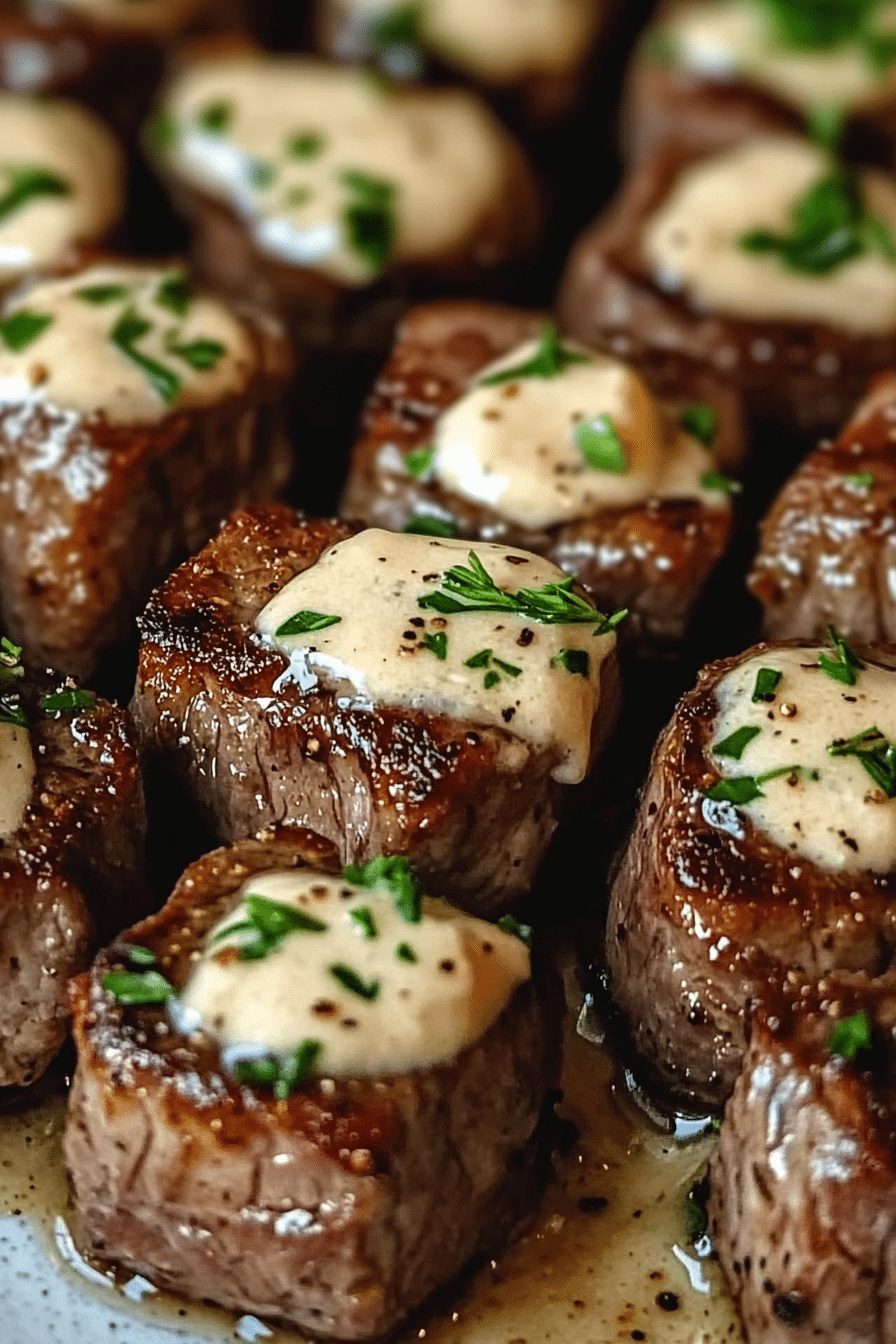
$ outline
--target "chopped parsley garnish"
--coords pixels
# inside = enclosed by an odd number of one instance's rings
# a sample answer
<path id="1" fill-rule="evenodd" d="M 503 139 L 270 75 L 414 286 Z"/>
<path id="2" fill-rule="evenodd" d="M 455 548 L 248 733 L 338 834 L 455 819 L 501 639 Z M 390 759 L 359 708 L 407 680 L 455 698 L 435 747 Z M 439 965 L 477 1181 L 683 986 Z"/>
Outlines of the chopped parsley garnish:
<path id="1" fill-rule="evenodd" d="M 102 988 L 124 1006 L 163 1004 L 175 996 L 175 989 L 161 973 L 153 968 L 139 972 L 125 971 L 116 971 L 105 974 L 102 980 Z"/>
<path id="2" fill-rule="evenodd" d="M 408 474 L 418 479 L 423 477 L 430 471 L 435 453 L 435 449 L 432 445 L 422 448 L 414 449 L 405 456 L 404 465 Z"/>
<path id="3" fill-rule="evenodd" d="M 52 315 L 36 313 L 23 308 L 0 321 L 0 338 L 10 351 L 16 353 L 24 349 L 40 336 L 53 320 Z"/>
<path id="4" fill-rule="evenodd" d="M 22 653 L 22 647 L 15 645 L 7 638 L 3 636 L 0 640 L 0 683 L 14 684 L 24 677 L 24 669 L 19 661 Z M 0 723 L 17 727 L 28 727 L 27 717 L 19 702 L 18 694 L 8 685 L 7 691 L 0 693 Z"/>
<path id="5" fill-rule="evenodd" d="M 184 272 L 178 271 L 168 275 L 161 280 L 155 292 L 154 299 L 155 303 L 181 317 L 185 316 L 194 296 L 194 292 L 190 281 Z"/>
<path id="6" fill-rule="evenodd" d="M 423 635 L 421 643 L 422 647 L 435 655 L 438 660 L 445 661 L 447 657 L 448 638 L 446 632 L 440 632 L 433 634 L 428 632 Z"/>
<path id="7" fill-rule="evenodd" d="M 624 446 L 613 421 L 610 416 L 605 414 L 577 423 L 573 431 L 573 438 L 588 466 L 595 470 L 617 474 L 624 474 L 628 472 L 630 464 Z"/>
<path id="8" fill-rule="evenodd" d="M 380 984 L 379 980 L 365 981 L 356 971 L 344 964 L 340 963 L 330 966 L 330 972 L 337 981 L 348 991 L 367 1001 L 373 1001 L 379 996 Z"/>
<path id="9" fill-rule="evenodd" d="M 855 488 L 863 489 L 872 487 L 875 483 L 875 475 L 871 472 L 863 472 L 847 475 L 844 478 L 845 483 Z"/>
<path id="10" fill-rule="evenodd" d="M 341 180 L 351 195 L 345 210 L 344 217 L 349 245 L 362 261 L 370 276 L 377 276 L 389 259 L 395 244 L 396 226 L 394 203 L 396 188 L 392 183 L 356 170 L 344 170 Z"/>
<path id="11" fill-rule="evenodd" d="M 284 637 L 319 631 L 341 622 L 341 617 L 307 610 L 303 610 L 296 613 L 276 629 L 275 636 Z"/>
<path id="12" fill-rule="evenodd" d="M 532 936 L 532 927 L 517 920 L 511 915 L 507 914 L 497 921 L 499 927 L 505 932 L 517 938 L 528 946 L 531 946 Z"/>
<path id="13" fill-rule="evenodd" d="M 236 934 L 248 934 L 252 936 L 238 946 L 240 960 L 261 960 L 277 949 L 288 935 L 299 933 L 319 933 L 327 930 L 327 924 L 297 907 L 255 894 L 250 894 L 245 897 L 246 918 L 229 925 L 215 935 L 211 941 L 215 944 Z"/>
<path id="14" fill-rule="evenodd" d="M 251 185 L 259 191 L 267 190 L 274 184 L 277 174 L 276 168 L 271 164 L 261 160 L 253 160 L 248 166 L 248 175 Z"/>
<path id="15" fill-rule="evenodd" d="M 757 776 L 737 776 L 721 780 L 709 789 L 704 791 L 704 797 L 712 801 L 727 802 L 741 806 L 763 796 L 761 785 L 775 778 L 791 776 L 817 781 L 819 777 L 819 771 L 795 764 L 775 768 Z"/>
<path id="16" fill-rule="evenodd" d="M 740 493 L 742 489 L 741 483 L 734 479 L 716 470 L 710 470 L 702 474 L 700 483 L 703 489 L 720 491 L 730 495 Z"/>
<path id="17" fill-rule="evenodd" d="M 480 386 L 492 386 L 522 378 L 551 378 L 562 374 L 566 368 L 574 364 L 583 364 L 591 362 L 591 355 L 568 349 L 561 343 L 555 322 L 550 321 L 545 324 L 539 337 L 536 352 L 530 360 L 510 368 L 492 373 L 479 379 Z"/>
<path id="18" fill-rule="evenodd" d="M 887 225 L 870 212 L 862 197 L 858 180 L 853 172 L 837 165 L 812 186 L 793 208 L 789 232 L 783 236 L 766 229 L 755 229 L 741 236 L 740 245 L 743 251 L 759 254 L 776 253 L 787 268 L 811 275 L 826 275 L 847 262 L 869 251 L 877 251 L 890 263 L 896 262 L 896 243 Z"/>
<path id="19" fill-rule="evenodd" d="M 850 686 L 855 686 L 857 678 L 857 673 L 863 669 L 864 665 L 847 642 L 833 625 L 829 625 L 827 630 L 829 640 L 835 651 L 835 658 L 823 652 L 818 656 L 818 665 L 824 673 L 833 679 Z"/>
<path id="20" fill-rule="evenodd" d="M 197 122 L 205 130 L 217 134 L 224 133 L 232 121 L 233 109 L 231 102 L 221 99 L 207 103 L 197 114 Z"/>
<path id="21" fill-rule="evenodd" d="M 193 368 L 199 371 L 208 371 L 214 368 L 225 352 L 225 347 L 221 342 L 208 338 L 198 338 L 187 343 L 178 343 L 170 338 L 166 343 L 166 348 Z"/>
<path id="22" fill-rule="evenodd" d="M 825 0 L 824 4 L 815 0 L 761 0 L 762 6 L 784 46 L 799 51 L 824 51 L 846 43 L 857 43 L 871 64 L 877 68 L 885 68 L 896 56 L 892 35 L 874 31 L 872 24 L 884 0 Z"/>
<path id="23" fill-rule="evenodd" d="M 157 962 L 156 955 L 149 949 L 141 945 L 125 944 L 120 947 L 126 954 L 130 962 L 134 965 L 146 967 L 156 966 Z"/>
<path id="24" fill-rule="evenodd" d="M 456 523 L 452 520 L 429 514 L 416 514 L 404 525 L 403 533 L 454 539 L 459 536 L 459 529 Z"/>
<path id="25" fill-rule="evenodd" d="M 101 306 L 127 298 L 129 291 L 127 287 L 123 285 L 110 283 L 83 287 L 75 291 L 75 296 L 94 306 Z"/>
<path id="26" fill-rule="evenodd" d="M 28 167 L 6 166 L 4 170 L 8 184 L 0 196 L 0 224 L 33 199 L 52 197 L 65 197 L 71 195 L 71 184 L 48 169 L 34 166 Z"/>
<path id="27" fill-rule="evenodd" d="M 716 755 L 729 757 L 740 760 L 747 745 L 757 736 L 761 733 L 761 728 L 757 726 L 751 726 L 745 725 L 735 731 L 722 741 L 714 745 L 713 749 Z"/>
<path id="28" fill-rule="evenodd" d="M 404 856 L 380 856 L 362 865 L 352 865 L 345 868 L 343 875 L 348 883 L 370 889 L 384 889 L 393 896 L 398 912 L 409 923 L 419 923 L 422 915 L 422 895 L 414 878 L 408 859 Z"/>
<path id="29" fill-rule="evenodd" d="M 179 131 L 177 120 L 169 111 L 161 108 L 150 120 L 147 126 L 147 137 L 150 147 L 156 150 L 161 151 L 172 148 L 177 142 Z"/>
<path id="30" fill-rule="evenodd" d="M 678 423 L 681 429 L 695 438 L 705 447 L 710 447 L 714 440 L 718 425 L 718 418 L 716 410 L 710 405 L 705 403 L 694 403 L 683 408 L 680 412 L 678 418 Z"/>
<path id="31" fill-rule="evenodd" d="M 506 611 L 543 624 L 589 624 L 595 626 L 594 635 L 601 635 L 615 629 L 628 612 L 623 610 L 606 617 L 573 591 L 574 578 L 550 582 L 537 589 L 522 589 L 512 594 L 498 587 L 475 552 L 471 550 L 468 555 L 469 567 L 454 566 L 443 575 L 440 589 L 418 598 L 418 606 L 448 615 L 477 611 Z"/>
<path id="32" fill-rule="evenodd" d="M 24 676 L 24 670 L 20 663 L 22 647 L 15 645 L 6 637 L 1 637 L 0 642 L 0 681 L 20 678 Z"/>
<path id="33" fill-rule="evenodd" d="M 896 743 L 891 743 L 877 727 L 873 726 L 847 739 L 836 739 L 828 745 L 827 750 L 833 756 L 855 756 L 867 772 L 888 798 L 896 798 Z"/>
<path id="34" fill-rule="evenodd" d="M 129 308 L 121 315 L 110 333 L 110 339 L 123 355 L 139 368 L 150 384 L 167 404 L 173 402 L 180 390 L 180 379 L 176 373 L 137 349 L 134 343 L 151 330 L 151 323 Z"/>
<path id="35" fill-rule="evenodd" d="M 95 707 L 96 697 L 94 693 L 88 690 L 80 689 L 69 689 L 48 696 L 42 697 L 39 702 L 41 710 L 48 714 L 81 710 L 91 710 Z"/>
<path id="36" fill-rule="evenodd" d="M 0 695 L 0 724 L 17 727 L 28 728 L 27 716 L 19 704 L 17 696 L 5 695 Z"/>
<path id="37" fill-rule="evenodd" d="M 855 1014 L 836 1022 L 832 1028 L 826 1048 L 830 1054 L 838 1056 L 847 1061 L 853 1061 L 859 1052 L 870 1048 L 872 1043 L 870 1022 L 866 1011 L 860 1011 Z"/>
<path id="38" fill-rule="evenodd" d="M 373 18 L 370 29 L 370 42 L 375 55 L 382 56 L 397 47 L 417 49 L 422 45 L 421 36 L 421 26 L 423 6 L 416 2 L 395 5 Z"/>
<path id="39" fill-rule="evenodd" d="M 401 942 L 396 949 L 396 958 L 409 964 L 416 964 L 419 960 L 418 956 L 411 945 L 406 942 Z"/>
<path id="40" fill-rule="evenodd" d="M 563 668 L 566 672 L 588 678 L 590 669 L 590 658 L 587 650 L 564 648 L 551 658 L 551 666 Z"/>
<path id="41" fill-rule="evenodd" d="M 835 104 L 822 103 L 812 107 L 806 115 L 807 130 L 811 138 L 822 147 L 833 152 L 837 151 L 842 141 L 845 125 L 843 108 Z"/>
<path id="42" fill-rule="evenodd" d="M 373 939 L 378 937 L 378 930 L 374 916 L 369 907 L 356 907 L 349 911 L 350 919 L 365 939 Z"/>
<path id="43" fill-rule="evenodd" d="M 701 1194 L 700 1183 L 687 1192 L 685 1207 L 685 1217 L 688 1241 L 693 1244 L 699 1241 L 706 1234 L 708 1227 L 708 1218 L 705 1201 Z"/>
<path id="44" fill-rule="evenodd" d="M 292 1052 L 284 1056 L 269 1055 L 235 1061 L 232 1067 L 233 1076 L 241 1083 L 257 1086 L 272 1086 L 276 1100 L 287 1100 L 308 1077 L 315 1064 L 322 1049 L 321 1042 L 307 1038 Z"/>
<path id="45" fill-rule="evenodd" d="M 287 142 L 286 150 L 290 157 L 302 160 L 310 160 L 320 155 L 324 148 L 324 137 L 318 132 L 309 131 L 291 136 Z"/>
<path id="46" fill-rule="evenodd" d="M 776 669 L 762 667 L 758 671 L 752 695 L 752 702 L 773 702 L 782 677 L 782 672 Z"/>
<path id="47" fill-rule="evenodd" d="M 521 675 L 522 669 L 506 662 L 494 655 L 492 649 L 483 649 L 464 661 L 464 666 L 476 670 L 486 670 L 483 683 L 485 689 L 492 689 L 500 683 L 503 674 L 510 677 L 515 678 Z"/>

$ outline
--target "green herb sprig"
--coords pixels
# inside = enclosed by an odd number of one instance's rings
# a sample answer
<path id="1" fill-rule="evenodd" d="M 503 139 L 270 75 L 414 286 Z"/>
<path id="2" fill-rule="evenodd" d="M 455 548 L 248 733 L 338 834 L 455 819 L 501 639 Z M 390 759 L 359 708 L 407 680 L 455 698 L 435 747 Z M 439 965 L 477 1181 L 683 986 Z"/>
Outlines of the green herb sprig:
<path id="1" fill-rule="evenodd" d="M 830 1054 L 838 1056 L 849 1062 L 854 1061 L 859 1052 L 870 1049 L 872 1044 L 871 1027 L 867 1012 L 861 1011 L 835 1023 L 828 1038 L 827 1049 Z"/>
<path id="2" fill-rule="evenodd" d="M 276 1100 L 285 1101 L 307 1080 L 322 1050 L 322 1042 L 306 1038 L 291 1052 L 283 1056 L 273 1055 L 239 1059 L 232 1064 L 232 1073 L 239 1082 L 253 1086 L 271 1086 Z"/>
<path id="3" fill-rule="evenodd" d="M 591 355 L 569 349 L 561 343 L 555 322 L 549 320 L 542 329 L 535 354 L 531 359 L 513 367 L 495 372 L 479 379 L 479 386 L 493 386 L 523 378 L 552 378 L 562 374 L 570 365 L 591 363 Z"/>
<path id="4" fill-rule="evenodd" d="M 342 617 L 305 610 L 296 613 L 278 627 L 275 633 L 276 637 L 285 637 L 320 631 L 341 622 Z"/>
<path id="5" fill-rule="evenodd" d="M 327 924 L 297 907 L 255 894 L 250 894 L 245 897 L 246 918 L 230 925 L 219 931 L 210 942 L 214 945 L 235 935 L 247 934 L 252 935 L 238 946 L 240 960 L 262 960 L 280 947 L 286 937 L 299 933 L 320 933 L 327 930 Z"/>
<path id="6" fill-rule="evenodd" d="M 89 711 L 94 709 L 96 705 L 96 697 L 94 693 L 88 690 L 71 688 L 41 698 L 39 704 L 42 711 L 47 714 L 76 712 L 80 710 Z"/>
<path id="7" fill-rule="evenodd" d="M 833 625 L 829 625 L 827 631 L 829 641 L 835 652 L 834 658 L 823 652 L 818 656 L 818 666 L 828 677 L 850 686 L 856 685 L 858 672 L 864 669 L 864 664 L 846 640 Z"/>
<path id="8" fill-rule="evenodd" d="M 704 797 L 712 801 L 730 803 L 736 806 L 743 806 L 764 795 L 761 786 L 774 778 L 792 776 L 814 781 L 818 780 L 820 776 L 817 770 L 795 764 L 775 768 L 756 776 L 736 776 L 720 780 L 710 788 L 704 791 Z"/>
<path id="9" fill-rule="evenodd" d="M 422 916 L 422 894 L 415 879 L 408 859 L 404 856 L 379 856 L 362 865 L 350 865 L 344 869 L 343 878 L 353 885 L 373 890 L 385 890 L 393 896 L 398 913 L 409 923 L 419 923 Z"/>
<path id="10" fill-rule="evenodd" d="M 896 743 L 891 743 L 877 727 L 873 726 L 847 739 L 838 739 L 828 744 L 827 749 L 832 756 L 852 756 L 857 758 L 867 772 L 888 798 L 896 798 Z"/>

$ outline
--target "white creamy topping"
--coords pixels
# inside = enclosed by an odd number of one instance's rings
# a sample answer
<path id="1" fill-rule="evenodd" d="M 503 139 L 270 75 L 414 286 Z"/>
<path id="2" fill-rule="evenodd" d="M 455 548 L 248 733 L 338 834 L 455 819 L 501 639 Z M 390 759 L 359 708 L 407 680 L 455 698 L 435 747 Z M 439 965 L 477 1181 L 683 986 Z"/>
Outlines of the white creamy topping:
<path id="1" fill-rule="evenodd" d="M 601 663 L 616 646 L 613 633 L 595 637 L 593 624 L 540 624 L 508 611 L 467 612 L 446 616 L 418 606 L 418 598 L 436 590 L 447 569 L 466 564 L 472 550 L 500 589 L 511 593 L 566 579 L 562 571 L 544 559 L 498 545 L 446 540 L 369 529 L 328 549 L 316 564 L 294 577 L 260 613 L 256 629 L 291 659 L 287 675 L 305 691 L 320 682 L 344 694 L 346 704 L 372 710 L 378 705 L 412 707 L 466 722 L 499 727 L 557 756 L 553 777 L 568 784 L 580 781 L 588 771 L 592 725 L 599 697 Z M 339 622 L 307 634 L 277 635 L 279 628 L 299 611 L 339 617 Z M 564 649 L 587 653 L 587 676 L 553 663 Z"/>
<path id="2" fill-rule="evenodd" d="M 242 904 L 215 926 L 175 1008 L 179 1024 L 201 1028 L 220 1044 L 227 1065 L 268 1052 L 285 1055 L 309 1039 L 322 1045 L 314 1071 L 337 1076 L 393 1074 L 450 1061 L 480 1038 L 498 1017 L 516 987 L 530 978 L 529 953 L 521 940 L 442 901 L 424 899 L 420 922 L 408 922 L 387 890 L 370 890 L 311 871 L 261 873 L 242 887 Z M 265 897 L 301 911 L 326 926 L 324 930 L 291 932 L 266 957 L 242 961 L 234 952 L 252 936 L 246 932 L 220 937 L 221 932 L 247 919 L 246 895 Z M 368 996 L 349 988 L 333 971 L 334 966 L 353 973 Z"/>
<path id="3" fill-rule="evenodd" d="M 123 159 L 116 143 L 99 119 L 85 109 L 67 102 L 0 95 L 0 285 L 6 286 L 33 269 L 59 261 L 71 245 L 100 238 L 113 225 L 123 208 Z"/>
<path id="4" fill-rule="evenodd" d="M 35 775 L 35 765 L 28 728 L 6 723 L 0 723 L 0 842 L 7 840 L 16 832 L 22 823 L 32 793 Z"/>
<path id="5" fill-rule="evenodd" d="M 896 870 L 896 800 L 889 799 L 854 755 L 832 756 L 826 746 L 876 727 L 891 741 L 896 740 L 896 671 L 869 665 L 859 672 L 854 687 L 834 679 L 817 666 L 820 649 L 769 649 L 737 667 L 722 680 L 715 691 L 719 707 L 713 745 L 721 743 L 743 726 L 758 726 L 762 731 L 747 744 L 739 760 L 713 753 L 712 762 L 725 777 L 756 776 L 792 765 L 803 767 L 799 775 L 784 775 L 759 784 L 764 795 L 742 807 L 756 828 L 780 847 L 829 870 L 865 870 L 881 873 Z M 751 701 L 758 671 L 764 667 L 783 673 L 772 703 Z M 826 656 L 836 658 L 834 650 L 826 648 Z"/>
<path id="6" fill-rule="evenodd" d="M 896 330 L 896 266 L 873 247 L 822 276 L 788 269 L 776 253 L 754 254 L 740 247 L 741 237 L 756 230 L 769 230 L 780 236 L 790 234 L 793 209 L 811 187 L 830 171 L 829 161 L 820 149 L 793 136 L 764 136 L 744 142 L 735 149 L 693 165 L 684 172 L 644 229 L 642 250 L 659 284 L 670 290 L 683 290 L 697 307 L 744 319 L 821 322 L 857 335 L 884 335 Z M 882 172 L 862 172 L 861 188 L 869 209 L 896 235 L 896 186 Z"/>
<path id="7" fill-rule="evenodd" d="M 43 403 L 84 415 L 101 414 L 112 423 L 133 424 L 157 421 L 170 412 L 205 406 L 241 392 L 257 365 L 249 335 L 241 321 L 219 301 L 202 294 L 182 297 L 183 273 L 179 267 L 127 262 L 95 265 L 66 277 L 47 280 L 8 301 L 0 321 L 0 403 Z"/>
<path id="8" fill-rule="evenodd" d="M 163 115 L 170 117 L 173 142 L 164 153 L 172 170 L 192 185 L 227 203 L 244 221 L 259 248 L 294 265 L 313 268 L 347 285 L 369 283 L 389 260 L 416 262 L 439 257 L 466 242 L 502 194 L 508 143 L 504 132 L 476 97 L 463 91 L 411 89 L 389 93 L 363 74 L 306 59 L 240 56 L 195 64 L 175 79 L 168 89 Z M 382 247 L 359 244 L 360 233 L 382 237 L 382 219 L 395 236 Z M 358 216 L 366 210 L 375 218 L 371 226 Z"/>
<path id="9" fill-rule="evenodd" d="M 683 6 L 663 29 L 673 44 L 676 65 L 696 74 L 719 80 L 740 79 L 779 98 L 801 112 L 824 104 L 850 111 L 889 100 L 896 92 L 896 65 L 891 64 L 882 72 L 855 41 L 824 50 L 802 51 L 787 47 L 757 0 L 728 0 L 727 4 L 711 1 Z M 891 33 L 896 27 L 896 2 L 883 4 L 874 16 L 874 31 Z"/>
<path id="10" fill-rule="evenodd" d="M 96 24 L 112 28 L 135 30 L 150 33 L 166 33 L 175 31 L 207 5 L 208 0 L 62 0 L 62 7 L 81 16 Z"/>
<path id="11" fill-rule="evenodd" d="M 487 0 L 426 0 L 420 7 L 420 37 L 428 49 L 484 82 L 509 83 L 537 74 L 563 74 L 580 61 L 596 28 L 601 6 L 594 0 Z M 394 13 L 400 6 L 400 0 L 336 0 L 335 7 L 346 18 L 373 19 Z"/>
<path id="12" fill-rule="evenodd" d="M 625 364 L 565 340 L 563 348 L 588 360 L 569 364 L 554 377 L 524 377 L 484 387 L 481 380 L 531 361 L 539 344 L 530 340 L 482 370 L 474 387 L 438 417 L 434 431 L 433 474 L 440 484 L 467 499 L 491 507 L 508 520 L 526 528 L 550 527 L 586 517 L 601 509 L 632 507 L 655 497 L 687 497 L 724 508 L 727 498 L 720 490 L 708 490 L 700 483 L 714 464 L 706 449 L 689 435 L 679 432 L 638 375 Z M 601 467 L 600 445 L 610 432 L 610 467 Z M 614 433 L 622 447 L 614 459 L 612 443 Z"/>

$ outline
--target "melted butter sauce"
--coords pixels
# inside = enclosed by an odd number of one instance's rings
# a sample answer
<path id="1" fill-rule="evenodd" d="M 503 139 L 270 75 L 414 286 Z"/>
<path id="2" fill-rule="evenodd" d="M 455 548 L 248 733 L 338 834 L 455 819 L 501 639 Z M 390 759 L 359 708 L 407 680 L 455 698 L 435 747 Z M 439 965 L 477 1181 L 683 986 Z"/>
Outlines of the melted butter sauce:
<path id="1" fill-rule="evenodd" d="M 713 1151 L 713 1138 L 678 1143 L 633 1107 L 609 1049 L 575 1032 L 580 997 L 571 989 L 561 1115 L 577 1126 L 579 1138 L 556 1162 L 556 1174 L 530 1224 L 516 1242 L 424 1323 L 400 1334 L 397 1344 L 423 1339 L 433 1344 L 620 1344 L 631 1340 L 651 1344 L 741 1344 L 742 1336 L 716 1266 L 686 1242 L 685 1196 Z M 91 1263 L 78 1249 L 80 1236 L 61 1162 L 62 1099 L 53 1096 L 22 1115 L 0 1114 L 0 1261 L 7 1269 L 4 1317 L 9 1338 L 20 1344 L 75 1344 L 109 1338 L 131 1344 L 215 1344 L 229 1340 L 271 1340 L 283 1344 L 301 1339 L 298 1334 L 158 1294 L 146 1280 Z"/>

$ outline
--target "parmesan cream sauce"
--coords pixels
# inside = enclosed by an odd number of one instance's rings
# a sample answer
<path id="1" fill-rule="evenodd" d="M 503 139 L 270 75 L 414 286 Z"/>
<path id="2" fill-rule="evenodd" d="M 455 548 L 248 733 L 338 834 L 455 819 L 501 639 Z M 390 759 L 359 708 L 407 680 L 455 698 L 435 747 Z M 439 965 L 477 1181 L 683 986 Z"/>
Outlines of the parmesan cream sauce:
<path id="1" fill-rule="evenodd" d="M 564 573 L 545 559 L 496 544 L 447 540 L 368 529 L 329 548 L 313 566 L 293 577 L 260 613 L 256 625 L 261 636 L 291 660 L 283 676 L 309 691 L 320 682 L 336 690 L 347 705 L 373 710 L 378 704 L 414 708 L 475 724 L 499 727 L 554 756 L 553 778 L 565 783 L 581 782 L 589 766 L 592 722 L 598 707 L 602 661 L 615 650 L 615 634 L 594 635 L 594 625 L 541 625 L 510 612 L 468 612 L 447 616 L 418 606 L 418 598 L 436 590 L 446 569 L 466 564 L 473 550 L 501 590 L 512 592 L 566 579 Z M 299 611 L 339 617 L 338 623 L 305 635 L 277 635 L 279 628 Z M 587 652 L 588 675 L 570 672 L 552 661 L 563 649 Z M 487 653 L 480 667 L 466 667 L 468 659 Z M 431 645 L 444 637 L 444 658 Z"/>
<path id="2" fill-rule="evenodd" d="M 410 922 L 398 911 L 394 896 L 386 890 L 371 890 L 311 871 L 262 873 L 243 886 L 241 903 L 213 929 L 176 1006 L 175 1019 L 188 1030 L 201 1029 L 221 1046 L 225 1066 L 266 1053 L 287 1054 L 309 1038 L 322 1045 L 313 1071 L 334 1076 L 365 1076 L 401 1073 L 449 1061 L 478 1040 L 497 1019 L 516 988 L 530 976 L 528 949 L 519 939 L 490 924 L 462 913 L 443 901 L 424 899 L 420 922 Z M 236 952 L 248 935 L 225 932 L 247 918 L 246 896 L 252 894 L 291 906 L 325 925 L 324 930 L 290 933 L 276 949 L 260 960 L 240 960 Z M 379 986 L 375 996 L 368 999 L 346 988 L 333 973 L 333 966 L 349 967 L 368 988 Z"/>
<path id="3" fill-rule="evenodd" d="M 17 208 L 0 211 L 0 285 L 5 287 L 36 268 L 57 262 L 72 245 L 99 239 L 115 223 L 123 208 L 123 159 L 116 142 L 96 116 L 73 103 L 0 95 L 0 205 L 26 173 L 44 172 L 56 181 L 56 190 L 31 193 Z"/>
<path id="4" fill-rule="evenodd" d="M 40 403 L 87 416 L 99 413 L 114 424 L 152 423 L 172 412 L 202 407 L 241 392 L 256 369 L 257 359 L 246 328 L 234 313 L 217 300 L 200 293 L 192 297 L 183 316 L 159 301 L 159 287 L 168 277 L 181 274 L 179 268 L 129 262 L 93 265 L 70 276 L 43 281 L 7 301 L 4 318 L 20 310 L 50 318 L 49 324 L 20 350 L 11 350 L 0 342 L 0 403 Z M 149 329 L 130 344 L 137 355 L 153 360 L 175 375 L 179 385 L 175 397 L 167 402 L 143 367 L 111 339 L 114 328 L 127 311 L 148 322 Z M 174 349 L 210 340 L 223 347 L 212 368 L 198 369 Z M 123 292 L 111 301 L 91 302 L 80 294 L 112 288 Z"/>
<path id="5" fill-rule="evenodd" d="M 896 66 L 889 65 L 882 73 L 854 41 L 821 51 L 800 51 L 786 47 L 756 0 L 732 0 L 690 4 L 678 8 L 662 31 L 672 44 L 675 64 L 686 71 L 720 81 L 739 79 L 777 97 L 802 113 L 823 104 L 835 106 L 848 112 L 884 103 L 896 95 Z M 875 31 L 892 32 L 896 26 L 896 3 L 886 3 L 875 12 Z"/>
<path id="6" fill-rule="evenodd" d="M 438 417 L 434 430 L 433 474 L 441 485 L 467 499 L 491 507 L 503 517 L 522 527 L 551 527 L 585 518 L 603 508 L 629 508 L 655 497 L 699 499 L 702 503 L 719 508 L 729 507 L 724 491 L 706 489 L 700 481 L 715 464 L 703 445 L 677 429 L 638 375 L 622 362 L 566 341 L 563 347 L 587 357 L 589 362 L 568 364 L 556 377 L 524 377 L 490 387 L 478 383 Z M 603 427 L 607 416 L 622 442 L 628 466 L 622 473 L 590 467 L 574 436 L 579 425 Z M 530 361 L 539 343 L 529 340 L 481 371 L 479 379 Z"/>
<path id="7" fill-rule="evenodd" d="M 583 57 L 596 28 L 601 6 L 595 0 L 468 0 L 426 0 L 421 6 L 420 30 L 422 39 L 428 49 L 485 83 L 506 84 L 538 74 L 563 74 L 574 68 Z M 334 7 L 345 22 L 355 19 L 371 20 L 395 11 L 395 0 L 335 0 Z"/>
<path id="8" fill-rule="evenodd" d="M 63 8 L 76 14 L 99 26 L 120 29 L 133 30 L 150 34 L 175 32 L 202 9 L 208 7 L 208 0 L 100 0 L 61 0 Z"/>
<path id="9" fill-rule="evenodd" d="M 374 278 L 379 268 L 352 247 L 348 212 L 358 203 L 346 174 L 362 174 L 388 185 L 395 232 L 390 258 L 404 263 L 432 260 L 464 244 L 503 194 L 510 143 L 504 132 L 478 98 L 461 90 L 384 90 L 363 74 L 310 60 L 243 55 L 193 64 L 170 84 L 163 107 L 172 121 L 174 142 L 163 154 L 170 169 L 189 184 L 227 203 L 242 219 L 260 249 L 293 265 L 315 269 L 346 285 L 362 285 Z"/>
<path id="10" fill-rule="evenodd" d="M 789 234 L 792 211 L 809 189 L 830 171 L 830 161 L 819 148 L 796 137 L 771 135 L 750 139 L 734 149 L 699 162 L 684 171 L 644 229 L 642 249 L 658 283 L 670 291 L 683 291 L 697 307 L 742 319 L 820 322 L 858 336 L 891 334 L 896 328 L 896 265 L 872 248 L 821 277 L 787 269 L 775 253 L 759 255 L 743 250 L 738 243 L 744 235 L 757 229 Z M 896 185 L 882 173 L 868 170 L 859 176 L 868 207 L 896 237 Z"/>
<path id="11" fill-rule="evenodd" d="M 830 677 L 816 664 L 821 649 L 769 649 L 732 670 L 715 690 L 719 709 L 713 744 L 721 743 L 738 728 L 752 725 L 761 729 L 736 760 L 713 753 L 712 762 L 724 777 L 756 775 L 793 764 L 818 773 L 819 779 L 786 775 L 761 784 L 763 796 L 742 806 L 754 827 L 776 845 L 827 870 L 885 873 L 896 869 L 896 800 L 888 799 L 855 756 L 830 756 L 827 745 L 876 726 L 890 741 L 896 740 L 896 671 L 868 664 L 851 687 Z M 758 670 L 764 666 L 783 673 L 772 703 L 751 701 Z"/>
<path id="12" fill-rule="evenodd" d="M 21 825 L 32 795 L 36 770 L 28 728 L 7 723 L 0 723 L 0 844 L 11 838 Z"/>

